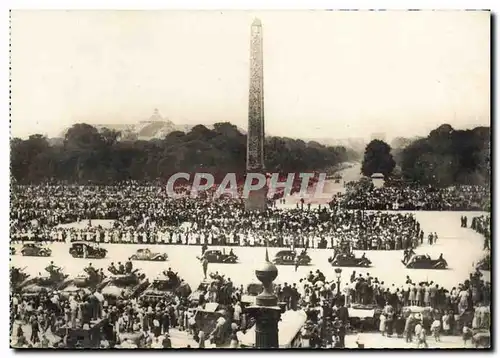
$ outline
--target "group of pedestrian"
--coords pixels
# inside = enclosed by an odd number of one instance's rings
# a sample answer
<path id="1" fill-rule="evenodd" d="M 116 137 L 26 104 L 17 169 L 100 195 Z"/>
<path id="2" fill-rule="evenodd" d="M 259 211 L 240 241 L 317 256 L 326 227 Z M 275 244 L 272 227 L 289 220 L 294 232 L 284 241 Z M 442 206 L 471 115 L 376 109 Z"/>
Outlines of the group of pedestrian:
<path id="1" fill-rule="evenodd" d="M 429 186 L 413 186 L 409 185 L 401 186 L 393 186 L 387 185 L 381 188 L 376 188 L 372 186 L 367 186 L 362 183 L 356 182 L 346 183 L 347 192 L 336 196 L 335 200 L 341 207 L 349 209 L 382 210 L 408 210 L 457 211 L 477 211 L 488 210 L 490 207 L 490 190 L 487 186 L 471 185 L 459 185 L 451 187 L 441 188 Z"/>
<path id="2" fill-rule="evenodd" d="M 246 211 L 241 200 L 226 198 L 215 200 L 185 197 L 180 199 L 173 199 L 167 196 L 162 188 L 152 186 L 126 187 L 100 186 L 36 186 L 37 192 L 30 186 L 13 186 L 10 218 L 12 242 L 34 241 L 49 242 L 62 242 L 83 241 L 103 243 L 154 244 L 167 244 L 235 246 L 260 246 L 289 247 L 332 248 L 338 246 L 340 241 L 350 241 L 354 248 L 364 250 L 398 250 L 417 246 L 420 239 L 424 234 L 414 216 L 408 214 L 346 210 L 327 206 L 308 209 L 302 207 L 291 209 L 272 207 L 262 213 Z"/>

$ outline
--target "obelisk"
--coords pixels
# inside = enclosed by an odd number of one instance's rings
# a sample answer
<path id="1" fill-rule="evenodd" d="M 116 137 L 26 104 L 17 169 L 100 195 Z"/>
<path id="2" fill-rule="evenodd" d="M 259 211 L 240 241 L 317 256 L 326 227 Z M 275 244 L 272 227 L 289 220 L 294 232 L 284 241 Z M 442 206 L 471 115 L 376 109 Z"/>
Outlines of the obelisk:
<path id="1" fill-rule="evenodd" d="M 255 19 L 252 24 L 251 29 L 250 62 L 249 110 L 248 115 L 247 150 L 247 161 L 246 169 L 247 173 L 258 173 L 265 174 L 264 157 L 264 89 L 263 66 L 263 44 L 262 25 L 260 19 Z M 257 211 L 264 211 L 266 208 L 267 187 L 262 188 L 264 189 L 250 192 L 245 204 L 246 210 Z"/>

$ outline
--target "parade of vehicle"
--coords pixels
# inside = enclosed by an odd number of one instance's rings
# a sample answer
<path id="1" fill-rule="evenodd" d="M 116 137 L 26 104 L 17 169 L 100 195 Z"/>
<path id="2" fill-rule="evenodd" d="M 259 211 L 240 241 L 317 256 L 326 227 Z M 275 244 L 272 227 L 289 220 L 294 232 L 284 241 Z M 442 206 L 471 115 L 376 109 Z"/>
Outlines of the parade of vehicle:
<path id="1" fill-rule="evenodd" d="M 167 261 L 168 257 L 169 256 L 165 253 L 155 253 L 148 249 L 138 249 L 135 254 L 129 257 L 129 260 L 136 261 Z"/>
<path id="2" fill-rule="evenodd" d="M 215 267 L 229 267 L 227 266 L 214 266 L 209 274 L 207 280 L 203 280 L 195 292 L 185 289 L 189 284 L 182 284 L 182 278 L 175 272 L 170 269 L 155 276 L 153 272 L 158 271 L 154 263 L 140 263 L 141 267 L 148 269 L 142 272 L 141 268 L 133 269 L 130 262 L 124 262 L 125 268 L 111 264 L 101 285 L 92 280 L 92 272 L 101 272 L 102 264 L 94 269 L 88 267 L 79 272 L 71 270 L 75 276 L 66 277 L 61 283 L 53 285 L 43 282 L 35 286 L 28 282 L 26 290 L 16 290 L 29 298 L 43 297 L 57 293 L 63 303 L 76 295 L 91 295 L 96 288 L 102 293 L 108 303 L 120 305 L 134 298 L 146 305 L 156 305 L 162 302 L 169 302 L 177 297 L 185 297 L 191 305 L 197 305 L 201 296 L 208 303 L 213 303 L 232 302 L 230 298 L 235 286 L 228 279 L 230 271 L 217 272 Z M 361 295 L 362 301 L 352 302 L 349 307 L 349 325 L 352 329 L 368 331 L 377 329 L 377 319 L 383 311 L 380 304 L 362 303 L 366 300 Z M 337 281 L 331 274 L 326 277 L 319 270 L 313 269 L 306 276 L 306 280 L 327 302 L 334 301 Z M 215 330 L 213 322 L 224 316 L 222 306 L 206 306 L 206 308 L 192 311 L 193 316 L 196 316 L 196 330 L 202 327 Z M 254 305 L 256 296 L 264 290 L 261 283 L 253 281 L 245 285 L 239 300 L 242 308 Z M 13 282 L 26 281 L 27 274 L 20 268 L 11 268 L 11 278 Z M 135 332 L 121 332 L 120 337 L 144 344 L 140 335 Z M 488 343 L 488 336 L 484 330 L 474 335 L 475 343 L 479 346 Z M 317 262 L 327 262 L 328 250 L 308 249 L 312 255 L 322 254 L 322 259 Z M 121 252 L 108 245 L 111 257 L 118 258 Z M 270 251 L 278 255 L 282 252 L 294 252 L 277 248 Z M 223 347 L 227 342 L 227 335 L 226 338 L 218 338 L 217 342 Z M 291 280 L 293 269 L 282 280 Z M 242 272 L 248 271 L 238 265 L 233 267 Z M 411 308 L 412 312 L 420 313 L 421 308 Z M 189 262 L 199 262 L 191 252 L 192 257 Z M 355 289 L 363 293 L 365 289 L 356 285 Z M 279 305 L 286 305 L 286 299 L 281 298 Z M 473 315 L 467 315 L 466 321 L 471 322 Z M 128 246 L 128 253 L 138 251 Z M 183 260 L 175 260 L 174 265 L 186 260 L 186 255 Z M 376 265 L 380 266 L 384 259 L 379 258 Z M 282 291 L 277 285 L 273 284 L 274 290 Z M 145 287 L 140 287 L 138 282 L 146 282 Z M 309 268 L 302 268 L 303 273 L 309 272 Z M 60 273 L 64 268 L 53 268 Z M 183 274 L 191 275 L 183 268 Z M 80 266 L 86 264 L 82 261 L 78 261 Z M 93 264 L 102 262 L 96 259 Z M 170 247 L 176 251 L 181 248 Z M 251 262 L 246 260 L 244 266 Z M 126 270 L 132 270 L 127 275 Z M 149 281 L 142 275 L 149 277 Z M 55 278 L 53 281 L 62 281 Z M 305 332 L 304 337 L 309 337 Z"/>
<path id="3" fill-rule="evenodd" d="M 67 282 L 64 288 L 61 289 L 61 294 L 66 298 L 70 295 L 75 293 L 81 290 L 85 290 L 87 292 L 92 292 L 93 290 L 100 289 L 106 277 L 101 275 L 95 271 L 87 268 L 73 278 L 70 278 Z"/>
<path id="4" fill-rule="evenodd" d="M 205 259 L 210 263 L 220 263 L 233 264 L 238 262 L 238 257 L 234 254 L 232 248 L 228 254 L 226 254 L 225 251 L 217 250 L 206 250 L 200 259 L 202 260 Z"/>
<path id="5" fill-rule="evenodd" d="M 89 258 L 102 259 L 106 257 L 107 251 L 106 249 L 98 246 L 97 244 L 80 241 L 71 243 L 71 248 L 70 246 L 69 253 L 75 258 Z"/>
<path id="6" fill-rule="evenodd" d="M 255 282 L 253 283 L 249 283 L 246 287 L 244 292 L 241 296 L 241 300 L 242 304 L 247 305 L 251 305 L 255 304 L 256 300 L 256 297 L 263 292 L 264 288 L 262 284 L 260 283 Z"/>
<path id="7" fill-rule="evenodd" d="M 311 259 L 309 255 L 304 251 L 299 254 L 294 250 L 282 250 L 277 252 L 274 259 L 273 258 L 273 263 L 277 265 L 292 265 L 305 266 L 311 264 Z"/>
<path id="8" fill-rule="evenodd" d="M 355 255 L 351 253 L 349 254 L 340 253 L 333 257 L 329 257 L 328 261 L 332 266 L 341 267 L 371 267 L 371 261 L 363 255 L 362 257 L 355 257 Z"/>
<path id="9" fill-rule="evenodd" d="M 41 274 L 36 277 L 29 277 L 18 285 L 17 289 L 25 296 L 30 297 L 37 296 L 43 293 L 48 293 L 59 290 L 63 289 L 68 283 L 69 274 L 64 274 L 61 269 L 48 272 L 43 275 Z"/>
<path id="10" fill-rule="evenodd" d="M 141 299 L 150 302 L 157 302 L 164 299 L 170 299 L 176 296 L 186 298 L 190 296 L 192 292 L 190 285 L 186 282 L 179 278 L 177 274 L 175 273 L 166 272 L 159 275 L 153 280 L 140 296 Z"/>
<path id="11" fill-rule="evenodd" d="M 41 256 L 46 257 L 51 256 L 52 252 L 50 248 L 42 246 L 41 244 L 35 243 L 25 243 L 22 248 L 20 253 L 24 256 Z"/>
<path id="12" fill-rule="evenodd" d="M 447 269 L 448 267 L 446 260 L 441 257 L 437 259 L 431 259 L 429 255 L 413 255 L 406 264 L 402 261 L 406 268 L 413 269 Z"/>
<path id="13" fill-rule="evenodd" d="M 26 267 L 20 268 L 12 266 L 11 266 L 9 271 L 10 277 L 10 285 L 11 289 L 13 292 L 17 292 L 19 287 L 29 276 L 29 274 L 25 272 Z"/>
<path id="14" fill-rule="evenodd" d="M 129 273 L 111 275 L 104 280 L 101 285 L 101 291 L 103 296 L 108 300 L 112 302 L 117 302 L 132 298 L 137 298 L 144 292 L 149 285 L 149 281 L 145 274 L 140 272 L 140 269 L 136 269 Z"/>
<path id="15" fill-rule="evenodd" d="M 200 282 L 194 291 L 190 294 L 188 298 L 191 303 L 195 305 L 197 305 L 201 302 L 203 301 L 205 295 L 210 289 L 214 283 L 214 281 L 212 280 L 204 279 L 204 280 Z"/>
<path id="16" fill-rule="evenodd" d="M 194 304 L 199 304 L 200 300 L 200 296 L 203 296 L 204 300 L 206 295 L 210 301 L 214 301 L 223 304 L 229 304 L 230 301 L 231 303 L 232 291 L 234 287 L 232 281 L 217 272 L 210 274 L 209 278 L 201 281 L 195 290 L 189 296 L 189 301 Z"/>
<path id="17" fill-rule="evenodd" d="M 332 266 L 343 267 L 368 267 L 372 264 L 370 260 L 365 256 L 365 252 L 361 257 L 356 257 L 354 253 L 350 244 L 346 242 L 341 244 L 335 248 L 333 256 L 329 257 L 328 261 Z"/>

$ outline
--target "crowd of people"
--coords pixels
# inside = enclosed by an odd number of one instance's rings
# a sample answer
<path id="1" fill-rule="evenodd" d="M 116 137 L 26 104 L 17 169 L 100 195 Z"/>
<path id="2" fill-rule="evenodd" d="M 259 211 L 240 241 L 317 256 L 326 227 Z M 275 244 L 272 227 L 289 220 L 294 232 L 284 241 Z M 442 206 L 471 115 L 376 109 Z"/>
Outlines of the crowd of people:
<path id="1" fill-rule="evenodd" d="M 19 187 L 14 190 L 11 213 L 11 238 L 12 242 L 35 241 L 84 241 L 106 243 L 193 244 L 260 246 L 290 247 L 333 248 L 343 241 L 350 241 L 355 248 L 366 250 L 394 250 L 416 247 L 424 234 L 414 216 L 410 214 L 395 214 L 379 212 L 369 213 L 339 209 L 329 206 L 310 208 L 281 209 L 274 206 L 262 213 L 245 211 L 243 204 L 238 200 L 226 198 L 218 201 L 187 198 L 177 199 L 168 198 L 160 188 L 142 186 L 134 189 L 126 187 L 42 187 L 34 191 L 32 187 Z M 91 224 L 95 219 L 114 220 L 111 225 Z M 74 221 L 84 225 L 64 226 Z"/>
<path id="2" fill-rule="evenodd" d="M 422 240 L 424 234 L 414 216 L 408 214 L 366 213 L 343 211 L 334 211 L 325 208 L 308 211 L 298 210 L 274 211 L 274 217 L 281 221 L 291 223 L 290 228 L 282 229 L 271 227 L 265 224 L 261 227 L 254 227 L 257 222 L 267 223 L 263 216 L 256 216 L 245 226 L 245 220 L 238 222 L 217 220 L 205 222 L 195 221 L 186 225 L 163 227 L 152 225 L 140 227 L 120 225 L 104 227 L 99 224 L 93 225 L 92 220 L 88 220 L 82 225 L 55 227 L 37 227 L 18 231 L 13 230 L 11 234 L 11 242 L 18 243 L 30 241 L 45 242 L 58 242 L 85 241 L 93 243 L 148 244 L 172 244 L 199 245 L 203 244 L 229 246 L 265 246 L 267 241 L 269 246 L 280 247 L 291 247 L 332 248 L 338 246 L 341 241 L 350 241 L 356 249 L 367 250 L 398 250 L 417 246 Z M 297 237 L 296 233 L 301 231 L 302 235 Z M 313 225 L 304 224 L 304 221 Z"/>
<path id="3" fill-rule="evenodd" d="M 444 211 L 476 211 L 489 210 L 490 206 L 490 192 L 489 188 L 482 186 L 463 185 L 444 188 L 436 188 L 429 186 L 385 186 L 380 188 L 368 187 L 357 182 L 346 184 L 347 189 L 345 194 L 339 194 L 335 199 L 341 207 L 349 209 L 384 210 L 421 210 Z"/>
<path id="4" fill-rule="evenodd" d="M 362 194 L 350 188 L 346 195 L 334 199 L 338 204 L 323 207 L 284 209 L 273 206 L 261 213 L 245 211 L 242 200 L 225 197 L 215 200 L 208 198 L 169 198 L 164 187 L 150 185 L 84 186 L 49 185 L 45 186 L 14 186 L 11 191 L 11 242 L 87 241 L 96 243 L 161 244 L 239 246 L 266 246 L 301 248 L 339 248 L 347 242 L 351 248 L 362 250 L 410 250 L 423 243 L 425 234 L 413 214 L 376 211 L 367 212 L 357 209 L 388 209 L 457 210 L 466 206 L 469 210 L 482 203 L 479 197 L 486 194 L 476 187 L 462 187 L 445 190 L 385 188 Z M 254 327 L 256 321 L 246 311 L 244 297 L 248 289 L 215 272 L 210 277 L 208 285 L 200 285 L 193 295 L 188 296 L 175 292 L 153 301 L 134 296 L 111 300 L 99 289 L 80 289 L 68 294 L 53 289 L 34 296 L 13 290 L 11 297 L 11 327 L 15 347 L 85 348 L 91 345 L 102 348 L 172 348 L 171 332 L 184 331 L 196 344 L 186 344 L 186 348 L 204 348 L 208 345 L 239 347 L 238 336 Z M 490 284 L 484 281 L 477 270 L 465 281 L 452 287 L 443 287 L 431 281 L 415 282 L 408 276 L 405 285 L 397 286 L 379 277 L 353 272 L 349 282 L 328 282 L 323 274 L 318 270 L 297 281 L 275 286 L 274 291 L 285 311 L 305 310 L 308 318 L 303 328 L 302 337 L 307 347 L 344 347 L 346 332 L 378 329 L 385 335 L 395 334 L 419 345 L 425 344 L 426 334 L 432 333 L 437 340 L 440 332 L 453 335 L 464 333 L 464 340 L 475 330 L 489 326 Z M 482 216 L 472 219 L 471 228 L 490 238 L 490 217 Z M 369 319 L 354 319 L 349 312 L 353 309 L 365 309 L 374 312 Z M 132 267 L 109 270 L 111 274 L 132 275 Z M 82 337 L 78 332 L 87 328 L 97 333 L 91 337 Z M 430 245 L 437 240 L 437 234 L 428 233 Z M 217 304 L 217 310 L 207 310 L 208 304 Z M 358 347 L 364 347 L 362 339 L 357 339 Z M 97 345 L 88 342 L 97 339 Z"/>
<path id="5" fill-rule="evenodd" d="M 238 335 L 246 332 L 255 325 L 255 319 L 244 309 L 248 303 L 243 299 L 248 290 L 216 272 L 210 274 L 209 284 L 200 286 L 193 294 L 187 297 L 175 294 L 152 300 L 130 297 L 111 301 L 99 288 L 91 291 L 82 289 L 66 295 L 56 290 L 33 296 L 24 296 L 16 291 L 11 298 L 11 323 L 16 321 L 14 347 L 32 347 L 83 348 L 94 345 L 103 348 L 172 348 L 172 343 L 169 335 L 174 331 L 186 332 L 185 336 L 197 345 L 186 343 L 185 348 L 204 348 L 209 345 L 238 348 Z M 441 334 L 454 335 L 467 334 L 482 329 L 489 329 L 491 320 L 489 310 L 492 286 L 481 278 L 481 272 L 471 273 L 469 279 L 451 288 L 446 288 L 430 282 L 414 282 L 408 276 L 405 285 L 397 286 L 370 275 L 352 272 L 349 282 L 328 282 L 321 271 L 311 272 L 297 283 L 276 285 L 274 291 L 284 311 L 304 310 L 308 318 L 302 329 L 303 346 L 313 348 L 345 348 L 345 335 L 350 332 L 361 332 L 379 330 L 384 335 L 405 337 L 407 342 L 413 342 L 415 334 L 417 344 L 424 342 L 426 333 L 438 338 Z M 373 313 L 354 320 L 349 313 L 352 308 L 368 310 Z M 93 337 L 83 337 L 78 331 L 87 327 L 96 332 Z M 209 304 L 216 304 L 217 311 L 207 309 Z M 220 292 L 214 292 L 213 287 L 220 289 L 224 286 L 224 295 Z M 206 313 L 197 316 L 197 311 Z"/>
<path id="6" fill-rule="evenodd" d="M 373 318 L 352 321 L 348 324 L 348 328 L 354 328 L 361 331 L 375 327 L 379 329 L 382 334 L 390 336 L 395 333 L 398 337 L 405 337 L 408 343 L 413 342 L 415 337 L 418 345 L 425 342 L 426 333 L 439 338 L 440 334 L 453 335 L 460 335 L 464 330 L 469 333 L 482 329 L 489 329 L 491 321 L 489 308 L 491 293 L 491 287 L 489 283 L 481 279 L 481 273 L 477 271 L 467 280 L 450 290 L 435 284 L 431 281 L 415 283 L 408 276 L 405 285 L 397 287 L 393 284 L 388 284 L 369 274 L 358 274 L 354 271 L 349 282 L 342 289 L 337 291 L 343 299 L 332 308 L 326 300 L 335 290 L 335 283 L 328 285 L 311 286 L 310 281 L 305 281 L 301 289 L 303 302 L 309 311 L 319 306 L 320 318 L 309 323 L 315 323 L 319 338 L 316 343 L 329 341 L 329 336 L 323 332 L 321 316 L 327 316 L 343 307 L 374 307 L 376 313 Z"/>
<path id="7" fill-rule="evenodd" d="M 491 216 L 489 215 L 480 215 L 482 216 L 474 217 L 472 220 L 471 225 L 471 229 L 472 229 L 484 236 L 484 248 L 485 250 L 489 250 L 491 246 L 490 244 L 491 240 Z"/>

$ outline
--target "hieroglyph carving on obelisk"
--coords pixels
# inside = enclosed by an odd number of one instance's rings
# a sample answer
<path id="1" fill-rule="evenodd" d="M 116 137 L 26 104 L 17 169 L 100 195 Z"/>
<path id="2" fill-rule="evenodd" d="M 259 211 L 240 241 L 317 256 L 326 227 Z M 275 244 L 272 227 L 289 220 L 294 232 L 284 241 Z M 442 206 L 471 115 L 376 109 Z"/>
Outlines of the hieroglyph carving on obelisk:
<path id="1" fill-rule="evenodd" d="M 264 168 L 264 117 L 263 68 L 263 47 L 262 26 L 260 20 L 255 19 L 251 27 L 250 71 L 249 106 L 247 144 L 247 172 L 263 172 Z"/>

